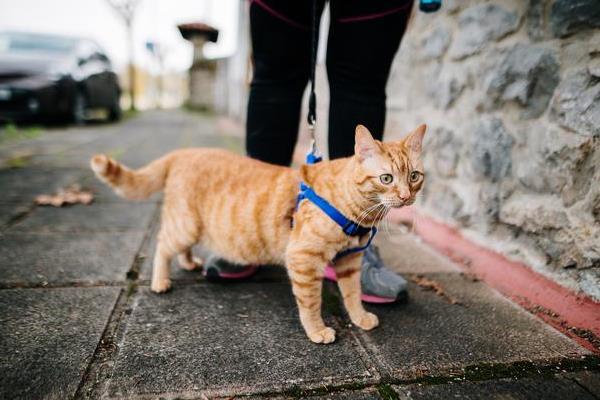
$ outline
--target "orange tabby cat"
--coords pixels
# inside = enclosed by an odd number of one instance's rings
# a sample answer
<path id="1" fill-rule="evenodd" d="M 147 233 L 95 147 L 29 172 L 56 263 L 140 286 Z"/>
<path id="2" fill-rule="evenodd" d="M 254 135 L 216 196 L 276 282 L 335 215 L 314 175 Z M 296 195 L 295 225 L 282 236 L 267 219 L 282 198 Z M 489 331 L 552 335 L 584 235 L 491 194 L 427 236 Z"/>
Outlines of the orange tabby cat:
<path id="1" fill-rule="evenodd" d="M 348 237 L 331 218 L 309 201 L 304 200 L 294 212 L 299 183 L 303 181 L 350 219 L 367 227 L 377 223 L 390 208 L 412 204 L 423 183 L 424 176 L 420 154 L 425 125 L 420 126 L 399 142 L 383 143 L 374 139 L 365 127 L 359 125 L 356 129 L 354 156 L 302 167 L 299 171 L 290 168 L 272 165 L 217 149 L 184 149 L 172 152 L 140 169 L 133 171 L 104 155 L 95 155 L 91 161 L 91 167 L 99 178 L 111 186 L 121 196 L 130 199 L 144 199 L 156 191 L 165 190 L 161 225 L 154 261 L 151 289 L 158 293 L 167 291 L 171 285 L 169 277 L 170 260 L 177 254 L 181 267 L 189 270 L 200 267 L 200 262 L 192 259 L 191 247 L 199 242 L 212 252 L 232 262 L 240 264 L 286 264 L 302 323 L 308 337 L 315 343 L 332 343 L 335 339 L 335 331 L 325 325 L 321 316 L 321 294 L 324 269 L 341 250 L 365 244 L 369 237 Z M 338 284 L 351 321 L 362 329 L 369 330 L 378 325 L 378 318 L 364 309 L 361 302 L 360 272 L 362 253 L 354 253 L 335 261 Z"/>

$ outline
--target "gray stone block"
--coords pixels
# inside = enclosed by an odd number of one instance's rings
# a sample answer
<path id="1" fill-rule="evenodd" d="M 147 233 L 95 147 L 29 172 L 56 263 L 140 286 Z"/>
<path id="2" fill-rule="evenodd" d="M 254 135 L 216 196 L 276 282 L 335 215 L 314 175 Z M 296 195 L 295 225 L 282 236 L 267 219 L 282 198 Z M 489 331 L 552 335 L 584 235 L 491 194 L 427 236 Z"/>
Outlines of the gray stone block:
<path id="1" fill-rule="evenodd" d="M 511 157 L 512 147 L 514 140 L 505 127 L 503 123 L 499 118 L 491 117 L 486 117 L 477 122 L 472 130 L 470 137 L 471 143 L 471 152 L 470 156 L 471 166 L 476 177 L 480 177 L 486 178 L 493 182 L 497 182 L 505 177 L 510 173 L 511 167 Z"/>
<path id="2" fill-rule="evenodd" d="M 581 135 L 587 136 L 600 137 L 600 83 L 590 75 L 587 71 L 582 70 L 569 75 L 558 86 L 557 93 L 552 106 L 552 116 L 564 127 L 574 131 Z"/>
<path id="3" fill-rule="evenodd" d="M 459 27 L 459 31 L 450 49 L 450 54 L 453 59 L 462 59 L 477 53 L 490 42 L 500 39 L 517 30 L 519 23 L 519 16 L 514 12 L 510 11 L 499 5 L 493 4 L 481 4 L 472 6 L 461 12 L 458 18 Z"/>
<path id="4" fill-rule="evenodd" d="M 42 234 L 21 233 L 5 234 L 0 241 L 0 257 L 2 264 L 0 271 L 0 285 L 34 284 L 38 285 L 69 282 L 88 283 L 115 281 L 123 282 L 141 244 L 144 236 L 144 232 L 131 232 L 129 233 L 106 233 L 66 234 L 62 233 Z"/>
<path id="5" fill-rule="evenodd" d="M 116 288 L 72 288 L 68 289 L 34 289 L 0 290 L 0 399 L 64 399 L 73 397 L 96 348 L 116 300 L 120 290 Z"/>
<path id="6" fill-rule="evenodd" d="M 588 29 L 596 28 L 600 27 L 600 3 L 596 0 L 557 0 L 553 2 L 550 14 L 550 24 L 552 31 L 556 37 L 563 37 Z"/>
<path id="7" fill-rule="evenodd" d="M 425 83 L 427 95 L 432 99 L 434 105 L 440 109 L 446 110 L 452 107 L 456 101 L 461 95 L 466 86 L 466 79 L 462 72 L 453 71 L 446 68 L 442 69 L 436 68 L 431 68 L 433 69 L 426 70 Z"/>
<path id="8" fill-rule="evenodd" d="M 427 191 L 425 196 L 427 204 L 441 217 L 454 219 L 465 225 L 469 223 L 473 218 L 473 216 L 468 214 L 465 208 L 465 203 L 458 193 L 446 184 L 438 183 L 433 191 Z"/>
<path id="9" fill-rule="evenodd" d="M 422 385 L 396 386 L 395 388 L 400 395 L 400 399 L 407 400 L 429 400 L 458 398 L 466 400 L 499 400 L 503 399 L 520 400 L 542 399 L 547 400 L 591 400 L 596 398 L 574 382 L 565 379 L 555 378 L 524 378 L 519 380 L 509 379 L 490 381 L 457 383 L 438 385 Z"/>
<path id="10" fill-rule="evenodd" d="M 452 130 L 440 127 L 436 129 L 431 135 L 427 135 L 424 143 L 425 158 L 427 162 L 431 161 L 432 166 L 438 174 L 444 177 L 452 177 L 456 176 L 459 159 L 463 148 L 463 139 Z"/>
<path id="11" fill-rule="evenodd" d="M 328 313 L 324 313 L 326 321 L 337 328 L 338 337 L 334 344 L 326 346 L 313 344 L 306 337 L 300 325 L 290 286 L 283 284 L 246 284 L 221 286 L 205 284 L 179 287 L 164 295 L 156 295 L 143 288 L 137 296 L 108 387 L 108 396 L 122 398 L 128 396 L 156 396 L 160 393 L 198 397 L 202 392 L 212 396 L 230 396 L 242 393 L 257 393 L 268 390 L 290 389 L 297 385 L 305 388 L 322 386 L 330 382 L 362 382 L 373 378 L 356 349 L 358 345 L 353 336 L 345 327 L 340 329 Z"/>
<path id="12" fill-rule="evenodd" d="M 93 203 L 89 205 L 75 205 L 58 208 L 54 207 L 38 207 L 26 218 L 11 228 L 10 232 L 37 232 L 41 233 L 54 232 L 104 232 L 143 231 L 148 228 L 151 220 L 156 214 L 157 208 L 156 204 L 150 203 L 115 203 L 111 204 Z"/>
<path id="13" fill-rule="evenodd" d="M 484 85 L 485 95 L 483 99 L 483 106 L 492 109 L 497 108 L 508 102 L 514 102 L 524 109 L 521 114 L 523 118 L 534 118 L 539 116 L 545 111 L 559 81 L 559 65 L 552 51 L 546 48 L 523 44 L 517 44 L 509 50 L 499 63 L 493 68 L 486 78 Z"/>
<path id="14" fill-rule="evenodd" d="M 451 38 L 450 30 L 445 27 L 438 26 L 438 27 L 421 40 L 421 52 L 422 58 L 426 60 L 439 58 L 444 55 L 450 44 Z"/>
<path id="15" fill-rule="evenodd" d="M 373 331 L 360 333 L 374 355 L 372 359 L 381 361 L 381 368 L 397 379 L 414 379 L 425 376 L 442 376 L 481 364 L 499 364 L 526 361 L 544 362 L 560 357 L 578 357 L 589 352 L 512 303 L 482 283 L 473 281 L 458 274 L 429 274 L 425 276 L 439 283 L 446 294 L 462 304 L 453 304 L 431 291 L 426 291 L 412 284 L 409 288 L 409 302 L 388 307 L 367 307 L 379 316 L 380 326 Z"/>
<path id="16" fill-rule="evenodd" d="M 544 0 L 529 0 L 526 16 L 526 22 L 527 32 L 530 38 L 534 40 L 540 40 L 544 38 L 546 29 L 545 7 L 548 1 Z"/>
<path id="17" fill-rule="evenodd" d="M 560 193 L 565 206 L 572 205 L 574 201 L 579 201 L 583 196 L 573 187 L 574 183 L 581 174 L 581 166 L 585 164 L 586 160 L 593 152 L 593 138 L 568 132 L 558 128 L 549 128 L 544 125 L 521 132 L 519 136 L 526 141 L 526 145 L 517 147 L 514 157 L 515 163 L 513 167 L 514 174 L 520 183 L 530 191 L 540 193 Z M 584 180 L 589 181 L 591 177 L 585 175 Z"/>
<path id="18" fill-rule="evenodd" d="M 499 216 L 501 222 L 515 226 L 528 232 L 540 233 L 547 229 L 562 229 L 570 224 L 567 215 L 558 199 L 549 199 L 544 196 L 518 195 L 514 195 L 502 203 Z"/>

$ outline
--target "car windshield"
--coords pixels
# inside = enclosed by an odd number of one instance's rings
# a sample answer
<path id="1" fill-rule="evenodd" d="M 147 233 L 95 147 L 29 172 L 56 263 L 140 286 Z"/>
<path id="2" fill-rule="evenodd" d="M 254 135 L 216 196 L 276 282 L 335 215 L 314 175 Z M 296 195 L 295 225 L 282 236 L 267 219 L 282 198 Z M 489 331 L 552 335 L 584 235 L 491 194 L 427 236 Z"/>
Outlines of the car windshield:
<path id="1" fill-rule="evenodd" d="M 74 50 L 77 40 L 71 38 L 58 36 L 26 33 L 12 33 L 0 32 L 0 54 L 4 53 L 25 52 L 39 52 L 59 54 L 65 54 Z"/>

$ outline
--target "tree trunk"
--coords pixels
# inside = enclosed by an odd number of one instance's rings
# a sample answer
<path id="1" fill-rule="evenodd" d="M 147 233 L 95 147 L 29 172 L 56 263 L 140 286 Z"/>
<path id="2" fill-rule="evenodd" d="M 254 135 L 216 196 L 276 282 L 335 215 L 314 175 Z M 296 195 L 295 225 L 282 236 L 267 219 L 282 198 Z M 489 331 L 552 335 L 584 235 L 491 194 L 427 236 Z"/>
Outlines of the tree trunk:
<path id="1" fill-rule="evenodd" d="M 136 111 L 135 96 L 135 86 L 136 76 L 134 54 L 133 31 L 132 24 L 127 22 L 128 41 L 129 63 L 129 83 L 130 105 L 130 111 Z"/>

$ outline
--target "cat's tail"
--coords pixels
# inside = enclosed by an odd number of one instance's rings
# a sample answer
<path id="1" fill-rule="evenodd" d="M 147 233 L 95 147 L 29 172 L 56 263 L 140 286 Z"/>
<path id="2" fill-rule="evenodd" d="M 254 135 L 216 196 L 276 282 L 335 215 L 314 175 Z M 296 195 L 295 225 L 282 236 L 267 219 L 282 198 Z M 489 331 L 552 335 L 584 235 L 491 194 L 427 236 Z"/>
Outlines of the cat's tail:
<path id="1" fill-rule="evenodd" d="M 154 193 L 161 190 L 164 186 L 172 158 L 170 154 L 153 161 L 149 164 L 137 170 L 132 170 L 103 154 L 99 154 L 92 157 L 90 164 L 92 169 L 98 178 L 113 188 L 117 194 L 127 199 L 136 200 L 140 200 L 145 199 Z"/>

